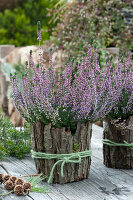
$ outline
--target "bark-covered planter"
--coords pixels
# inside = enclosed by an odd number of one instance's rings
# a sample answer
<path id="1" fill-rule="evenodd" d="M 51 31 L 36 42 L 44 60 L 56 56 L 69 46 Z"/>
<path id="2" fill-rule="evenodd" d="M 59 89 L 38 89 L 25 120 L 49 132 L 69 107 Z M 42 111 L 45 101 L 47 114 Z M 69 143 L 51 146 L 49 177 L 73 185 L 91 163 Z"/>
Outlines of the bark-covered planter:
<path id="1" fill-rule="evenodd" d="M 92 124 L 90 123 L 82 124 L 78 123 L 77 125 L 77 129 L 75 134 L 73 137 L 70 131 L 66 131 L 65 128 L 52 128 L 51 124 L 44 126 L 42 123 L 38 122 L 35 124 L 31 124 L 31 137 L 32 149 L 37 152 L 43 152 L 53 154 L 66 154 L 73 153 L 74 149 L 80 152 L 82 151 L 89 150 L 90 148 L 91 139 L 92 131 Z M 80 181 L 80 180 L 88 178 L 90 169 L 91 159 L 90 157 L 85 157 L 87 158 L 83 158 L 81 163 L 66 163 L 63 170 L 64 172 L 64 177 L 61 176 L 61 168 L 58 164 L 54 171 L 53 178 L 53 183 L 64 183 L 76 181 Z M 38 173 L 42 173 L 46 176 L 49 177 L 51 170 L 51 169 L 57 160 L 37 159 L 35 157 L 36 170 L 37 168 Z"/>
<path id="2" fill-rule="evenodd" d="M 103 151 L 104 165 L 111 168 L 124 169 L 133 169 L 133 150 L 131 147 L 121 146 L 110 146 L 106 144 L 103 144 Z M 123 144 L 125 140 L 129 144 L 133 143 L 133 117 L 130 118 L 130 119 L 122 124 L 118 123 L 119 119 L 118 121 L 108 121 L 104 122 L 104 128 L 103 139 L 107 139 L 113 141 L 111 142 L 119 143 Z"/>

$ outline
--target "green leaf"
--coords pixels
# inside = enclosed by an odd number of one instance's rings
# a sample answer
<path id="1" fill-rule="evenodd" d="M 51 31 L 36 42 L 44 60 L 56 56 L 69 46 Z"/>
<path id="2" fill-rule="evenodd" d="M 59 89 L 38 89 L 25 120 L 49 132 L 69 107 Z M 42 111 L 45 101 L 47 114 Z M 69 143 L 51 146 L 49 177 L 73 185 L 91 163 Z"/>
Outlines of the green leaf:
<path id="1" fill-rule="evenodd" d="M 40 174 L 40 175 L 33 177 L 34 176 L 28 177 L 27 182 L 30 182 L 32 185 L 32 187 L 36 186 L 37 184 L 46 179 L 47 178 L 42 175 L 44 174 Z"/>
<path id="2" fill-rule="evenodd" d="M 31 190 L 31 192 L 43 193 L 48 194 L 46 193 L 50 193 L 49 188 L 43 186 L 41 187 L 33 187 Z"/>
<path id="3" fill-rule="evenodd" d="M 41 22 L 39 21 L 38 20 L 37 25 L 38 30 L 41 30 Z"/>

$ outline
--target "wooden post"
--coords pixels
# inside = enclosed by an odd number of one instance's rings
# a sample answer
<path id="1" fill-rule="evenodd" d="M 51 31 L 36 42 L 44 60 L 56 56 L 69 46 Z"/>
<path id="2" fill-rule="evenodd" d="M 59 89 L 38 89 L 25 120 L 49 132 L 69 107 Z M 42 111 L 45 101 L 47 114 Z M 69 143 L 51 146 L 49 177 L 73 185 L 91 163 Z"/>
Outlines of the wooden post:
<path id="1" fill-rule="evenodd" d="M 129 147 L 117 146 L 111 146 L 104 144 L 103 147 L 103 152 L 104 162 L 105 166 L 112 168 L 123 169 L 133 169 L 133 150 Z M 109 121 L 105 122 L 104 126 L 104 130 L 103 139 L 107 139 L 117 143 L 123 143 L 124 141 L 124 140 L 129 143 L 133 143 L 133 117 L 130 117 L 128 124 L 129 125 L 125 128 L 120 127 L 115 121 Z"/>
<path id="2" fill-rule="evenodd" d="M 66 131 L 64 127 L 62 128 L 52 128 L 51 124 L 44 126 L 42 123 L 38 122 L 35 124 L 31 124 L 31 137 L 32 149 L 37 152 L 43 152 L 53 154 L 66 154 L 73 153 L 74 151 L 74 145 L 77 145 L 77 151 L 83 151 L 88 150 L 90 149 L 92 130 L 92 124 L 90 123 L 82 124 L 78 123 L 77 125 L 77 129 L 75 134 L 73 137 L 70 131 Z M 80 164 L 66 163 L 64 167 L 64 177 L 61 177 L 61 168 L 59 164 L 54 171 L 54 178 L 53 183 L 66 183 L 76 181 L 80 181 L 80 180 L 88 178 L 90 169 L 91 159 L 90 157 L 85 157 L 87 158 L 83 158 L 82 162 Z M 56 160 L 35 159 L 36 166 L 38 173 L 42 173 L 46 176 L 49 177 L 51 170 L 52 167 L 56 161 Z"/>
<path id="3" fill-rule="evenodd" d="M 2 109 L 4 116 L 9 116 L 8 107 L 8 100 L 7 95 L 8 87 L 8 83 L 7 83 L 5 75 L 2 72 L 2 64 L 6 61 L 4 60 L 9 53 L 14 49 L 14 45 L 0 45 L 0 87 L 1 85 L 0 89 L 1 89 L 0 93 L 1 101 Z"/>

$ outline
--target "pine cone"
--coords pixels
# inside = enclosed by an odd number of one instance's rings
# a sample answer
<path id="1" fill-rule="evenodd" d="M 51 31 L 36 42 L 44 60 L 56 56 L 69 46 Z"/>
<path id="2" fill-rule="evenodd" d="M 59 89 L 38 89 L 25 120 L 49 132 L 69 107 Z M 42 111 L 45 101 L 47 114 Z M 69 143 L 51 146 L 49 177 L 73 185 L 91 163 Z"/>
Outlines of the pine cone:
<path id="1" fill-rule="evenodd" d="M 14 187 L 14 183 L 11 181 L 9 180 L 4 183 L 4 188 L 7 190 L 12 190 Z"/>
<path id="2" fill-rule="evenodd" d="M 18 178 L 17 178 L 15 182 L 15 185 L 23 185 L 24 183 L 24 181 L 22 179 Z"/>
<path id="3" fill-rule="evenodd" d="M 24 191 L 23 185 L 16 185 L 14 188 L 14 193 L 17 195 L 23 195 Z"/>
<path id="4" fill-rule="evenodd" d="M 0 174 L 0 183 L 3 183 L 3 176 L 4 176 L 1 172 Z"/>
<path id="5" fill-rule="evenodd" d="M 7 182 L 6 181 L 10 179 L 11 175 L 4 175 L 2 179 L 3 179 L 3 183 Z"/>
<path id="6" fill-rule="evenodd" d="M 17 178 L 18 177 L 12 176 L 11 176 L 9 180 L 13 182 L 14 184 L 15 182 Z"/>
<path id="7" fill-rule="evenodd" d="M 31 183 L 27 182 L 26 181 L 23 185 L 24 189 L 25 190 L 29 189 L 30 191 L 32 188 L 32 187 Z"/>

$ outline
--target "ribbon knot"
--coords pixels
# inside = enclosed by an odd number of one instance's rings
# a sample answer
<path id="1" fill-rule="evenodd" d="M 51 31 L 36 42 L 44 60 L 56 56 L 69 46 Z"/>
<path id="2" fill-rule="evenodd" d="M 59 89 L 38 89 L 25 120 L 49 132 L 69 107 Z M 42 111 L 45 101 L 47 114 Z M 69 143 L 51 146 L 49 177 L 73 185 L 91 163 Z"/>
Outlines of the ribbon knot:
<path id="1" fill-rule="evenodd" d="M 51 154 L 39 152 L 34 152 L 36 151 L 31 150 L 31 153 L 33 158 L 47 159 L 51 160 L 49 159 L 57 159 L 57 162 L 55 162 L 51 170 L 50 175 L 48 181 L 48 183 L 52 183 L 54 170 L 57 165 L 60 164 L 61 164 L 61 176 L 64 177 L 63 169 L 65 164 L 68 163 L 81 163 L 82 159 L 83 158 L 88 157 L 92 155 L 92 151 L 90 150 L 88 150 L 80 152 L 73 153 L 67 154 Z"/>
<path id="2" fill-rule="evenodd" d="M 62 162 L 69 163 L 70 158 L 66 157 L 65 156 L 62 160 L 64 161 Z"/>

